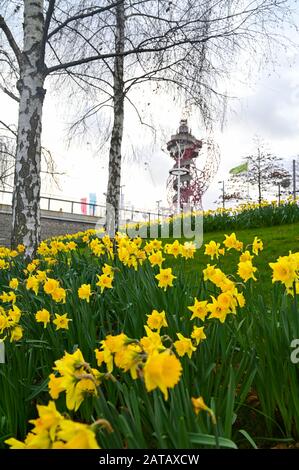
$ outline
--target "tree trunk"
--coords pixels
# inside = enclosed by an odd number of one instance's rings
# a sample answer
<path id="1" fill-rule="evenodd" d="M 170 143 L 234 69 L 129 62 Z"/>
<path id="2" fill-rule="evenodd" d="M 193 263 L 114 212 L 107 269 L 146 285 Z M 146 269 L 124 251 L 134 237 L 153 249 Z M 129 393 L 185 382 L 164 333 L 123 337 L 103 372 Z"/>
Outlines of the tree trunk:
<path id="1" fill-rule="evenodd" d="M 15 172 L 13 203 L 13 215 L 12 246 L 22 243 L 26 248 L 25 254 L 28 259 L 33 256 L 40 241 L 40 191 L 41 143 L 42 113 L 45 91 L 43 86 L 45 78 L 41 57 L 44 21 L 43 14 L 43 0 L 24 0 L 24 42 L 18 87 L 20 95 Z"/>
<path id="2" fill-rule="evenodd" d="M 262 199 L 262 176 L 261 171 L 262 173 L 261 164 L 261 155 L 260 148 L 258 148 L 258 197 L 259 205 L 261 205 Z"/>
<path id="3" fill-rule="evenodd" d="M 119 228 L 120 189 L 121 177 L 121 165 L 122 161 L 121 150 L 123 136 L 124 114 L 124 56 L 116 56 L 114 62 L 114 73 L 113 77 L 114 83 L 114 100 L 113 104 L 114 118 L 110 144 L 109 161 L 109 172 L 107 192 L 106 202 L 107 206 L 106 215 L 106 228 L 108 233 L 113 235 Z M 123 53 L 124 49 L 125 35 L 125 15 L 124 0 L 116 6 L 116 20 L 115 43 L 115 50 L 116 54 Z"/>

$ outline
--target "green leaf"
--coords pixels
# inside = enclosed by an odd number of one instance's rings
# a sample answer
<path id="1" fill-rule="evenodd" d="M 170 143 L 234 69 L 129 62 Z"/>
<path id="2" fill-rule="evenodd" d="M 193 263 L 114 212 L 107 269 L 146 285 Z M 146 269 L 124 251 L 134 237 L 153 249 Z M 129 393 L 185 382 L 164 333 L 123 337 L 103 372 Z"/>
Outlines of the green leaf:
<path id="1" fill-rule="evenodd" d="M 258 448 L 254 441 L 248 433 L 248 432 L 242 429 L 243 430 L 239 430 L 239 431 L 248 441 L 252 446 L 254 449 L 258 449 Z"/>
<path id="2" fill-rule="evenodd" d="M 199 445 L 216 447 L 216 441 L 215 436 L 210 435 L 206 434 L 194 433 L 189 433 L 188 435 L 191 442 L 191 443 Z M 226 438 L 219 437 L 219 446 L 224 448 L 237 449 L 237 445 L 231 440 Z"/>

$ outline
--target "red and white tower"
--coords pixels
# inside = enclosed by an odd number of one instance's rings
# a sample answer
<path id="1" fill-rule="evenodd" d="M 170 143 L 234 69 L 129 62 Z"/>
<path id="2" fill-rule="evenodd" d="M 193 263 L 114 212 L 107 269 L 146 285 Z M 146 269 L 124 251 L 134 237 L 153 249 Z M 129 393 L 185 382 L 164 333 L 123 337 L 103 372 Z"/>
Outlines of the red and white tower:
<path id="1" fill-rule="evenodd" d="M 207 189 L 212 178 L 218 169 L 220 159 L 219 154 L 218 147 L 209 140 L 199 140 L 192 135 L 191 131 L 188 127 L 187 119 L 182 119 L 177 133 L 171 136 L 171 140 L 167 144 L 167 149 L 174 161 L 174 166 L 170 171 L 170 175 L 167 181 L 168 203 L 179 212 L 182 208 L 184 204 L 189 204 L 193 210 L 202 209 L 202 196 Z"/>

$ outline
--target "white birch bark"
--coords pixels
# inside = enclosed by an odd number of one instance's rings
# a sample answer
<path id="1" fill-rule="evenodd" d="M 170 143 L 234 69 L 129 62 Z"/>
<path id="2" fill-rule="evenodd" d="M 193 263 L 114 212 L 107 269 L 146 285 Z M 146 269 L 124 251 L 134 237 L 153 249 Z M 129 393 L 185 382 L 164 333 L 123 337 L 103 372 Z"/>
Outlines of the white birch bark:
<path id="1" fill-rule="evenodd" d="M 29 258 L 33 256 L 40 240 L 40 189 L 41 145 L 42 113 L 45 91 L 43 86 L 45 78 L 41 57 L 44 21 L 43 12 L 43 0 L 24 0 L 24 19 L 23 28 L 24 32 L 23 47 L 18 85 L 20 96 L 16 158 L 13 203 L 13 216 L 12 247 L 22 242 L 26 248 L 25 255 Z"/>
<path id="2" fill-rule="evenodd" d="M 121 150 L 123 134 L 124 116 L 124 57 L 121 55 L 115 57 L 114 64 L 114 100 L 113 104 L 114 118 L 110 144 L 109 161 L 109 171 L 107 193 L 107 208 L 112 208 L 106 211 L 106 228 L 108 233 L 112 234 L 119 229 L 120 190 L 121 176 L 121 167 L 122 159 Z M 116 54 L 121 54 L 124 52 L 125 40 L 125 15 L 124 0 L 116 6 L 116 20 L 115 43 L 115 50 Z"/>

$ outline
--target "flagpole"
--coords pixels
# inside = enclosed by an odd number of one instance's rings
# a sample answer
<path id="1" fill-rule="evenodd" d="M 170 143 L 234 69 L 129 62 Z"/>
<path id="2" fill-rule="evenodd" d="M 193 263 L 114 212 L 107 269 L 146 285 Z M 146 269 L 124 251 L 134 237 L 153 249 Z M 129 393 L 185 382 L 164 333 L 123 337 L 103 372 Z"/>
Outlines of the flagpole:
<path id="1" fill-rule="evenodd" d="M 248 203 L 250 198 L 249 189 L 250 191 L 250 186 L 248 176 L 249 171 L 248 170 L 249 164 L 248 166 L 249 160 L 247 157 L 247 170 L 246 174 L 247 178 L 247 201 Z"/>

